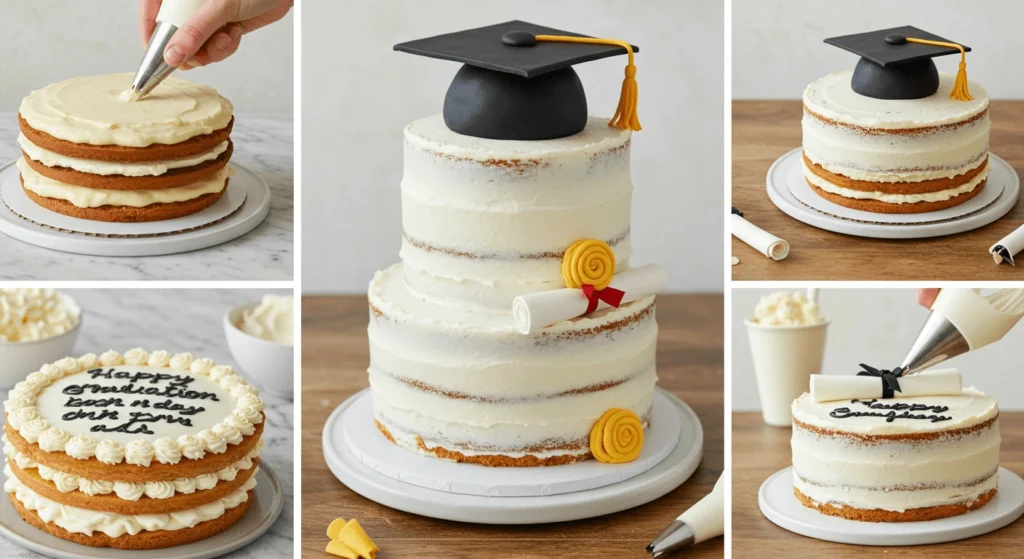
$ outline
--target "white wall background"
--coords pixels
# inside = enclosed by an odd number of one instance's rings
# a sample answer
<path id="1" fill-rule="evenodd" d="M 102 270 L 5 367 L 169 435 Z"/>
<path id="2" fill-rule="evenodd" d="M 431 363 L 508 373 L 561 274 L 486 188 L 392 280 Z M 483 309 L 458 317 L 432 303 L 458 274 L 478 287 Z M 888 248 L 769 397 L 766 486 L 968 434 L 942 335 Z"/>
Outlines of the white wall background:
<path id="1" fill-rule="evenodd" d="M 514 1 L 474 0 L 369 2 L 364 0 L 320 1 L 303 3 L 303 194 L 304 292 L 364 293 L 373 273 L 397 260 L 401 233 L 400 198 L 403 128 L 413 120 L 440 112 L 447 87 L 460 65 L 391 51 L 395 43 L 516 19 L 592 35 L 620 38 L 638 45 L 639 114 L 644 130 L 632 138 L 634 263 L 659 262 L 668 269 L 672 290 L 721 291 L 723 278 L 722 243 L 724 200 L 722 182 L 723 2 L 700 0 L 644 0 L 642 10 L 631 0 Z M 591 114 L 612 116 L 618 97 L 626 58 L 617 57 L 576 66 L 586 88 Z M 344 37 L 344 42 L 330 41 L 330 37 Z"/>
<path id="2" fill-rule="evenodd" d="M 828 374 L 852 374 L 859 370 L 859 362 L 880 367 L 896 367 L 905 356 L 928 315 L 928 310 L 917 305 L 915 289 L 821 289 L 818 302 L 824 316 L 831 321 L 828 330 L 823 373 Z M 967 386 L 972 385 L 997 397 L 1001 408 L 1007 410 L 1024 410 L 1024 377 L 1020 357 L 1020 349 L 1024 344 L 1024 325 L 1018 325 L 1000 342 L 950 360 L 949 366 L 958 368 Z M 759 410 L 760 408 L 744 319 L 751 317 L 760 297 L 778 290 L 754 289 L 732 289 L 732 361 L 733 411 Z"/>
<path id="3" fill-rule="evenodd" d="M 138 0 L 3 0 L 0 22 L 0 111 L 16 111 L 26 93 L 50 83 L 77 76 L 127 72 L 135 73 L 144 49 L 137 32 Z M 210 67 L 177 73 L 181 77 L 213 86 L 234 103 L 238 113 L 252 112 L 290 114 L 293 110 L 293 15 L 289 14 L 284 20 L 245 36 L 238 52 L 226 61 Z"/>
<path id="4" fill-rule="evenodd" d="M 1024 34 L 1020 33 L 1019 22 L 1024 16 L 1024 3 L 1019 0 L 993 0 L 975 1 L 951 0 L 733 0 L 733 97 L 739 99 L 800 98 L 807 83 L 832 72 L 853 68 L 857 61 L 856 55 L 823 43 L 825 38 L 899 26 L 911 25 L 972 47 L 973 51 L 966 56 L 969 78 L 983 85 L 993 98 L 1024 98 L 1024 75 L 1016 61 L 1024 50 Z M 956 71 L 959 56 L 948 56 L 935 59 L 940 71 Z"/>

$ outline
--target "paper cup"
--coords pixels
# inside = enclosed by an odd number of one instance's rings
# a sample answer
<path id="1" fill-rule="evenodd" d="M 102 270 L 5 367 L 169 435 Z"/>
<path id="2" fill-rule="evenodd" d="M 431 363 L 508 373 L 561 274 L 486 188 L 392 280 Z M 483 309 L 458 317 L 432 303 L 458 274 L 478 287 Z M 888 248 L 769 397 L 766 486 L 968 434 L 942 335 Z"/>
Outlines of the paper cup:
<path id="1" fill-rule="evenodd" d="M 754 323 L 747 319 L 746 323 L 764 421 L 771 426 L 790 427 L 792 422 L 791 403 L 803 393 L 809 391 L 810 375 L 820 373 L 822 368 L 828 322 L 805 326 L 771 326 Z"/>

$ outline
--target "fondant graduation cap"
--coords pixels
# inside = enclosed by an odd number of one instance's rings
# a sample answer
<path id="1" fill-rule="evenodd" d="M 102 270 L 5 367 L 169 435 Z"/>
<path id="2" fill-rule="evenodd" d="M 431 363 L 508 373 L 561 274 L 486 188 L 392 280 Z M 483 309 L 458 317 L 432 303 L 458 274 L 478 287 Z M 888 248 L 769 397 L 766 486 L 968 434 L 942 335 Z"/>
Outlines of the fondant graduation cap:
<path id="1" fill-rule="evenodd" d="M 855 68 L 851 84 L 854 91 L 865 96 L 881 99 L 916 99 L 930 96 L 939 89 L 939 75 L 932 58 L 952 54 L 961 53 L 961 60 L 955 85 L 949 98 L 960 100 L 970 100 L 966 77 L 965 54 L 970 48 L 950 41 L 912 26 L 899 27 L 826 39 L 825 43 L 853 52 L 861 57 Z"/>
<path id="2" fill-rule="evenodd" d="M 622 41 L 595 38 L 515 20 L 499 24 L 422 39 L 395 45 L 394 50 L 428 57 L 464 63 L 454 78 L 445 97 L 443 115 L 447 127 L 458 133 L 477 137 L 507 140 L 540 140 L 570 136 L 585 129 L 588 114 L 585 91 L 572 65 L 624 54 L 628 54 L 628 65 L 617 112 L 608 125 L 640 131 L 636 110 L 637 90 L 633 57 L 636 47 Z"/>

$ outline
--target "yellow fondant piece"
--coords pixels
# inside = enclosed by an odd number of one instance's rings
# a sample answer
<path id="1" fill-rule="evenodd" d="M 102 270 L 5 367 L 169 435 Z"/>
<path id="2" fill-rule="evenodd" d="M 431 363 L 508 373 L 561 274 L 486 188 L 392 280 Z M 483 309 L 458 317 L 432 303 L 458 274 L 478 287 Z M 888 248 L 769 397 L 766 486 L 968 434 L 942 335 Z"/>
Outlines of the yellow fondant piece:
<path id="1" fill-rule="evenodd" d="M 380 549 L 369 537 L 356 519 L 352 519 L 339 531 L 339 540 L 343 542 L 358 553 L 360 557 L 367 559 L 375 559 L 376 554 Z"/>
<path id="2" fill-rule="evenodd" d="M 358 553 L 340 540 L 333 540 L 326 546 L 326 553 L 347 559 L 360 559 Z"/>
<path id="3" fill-rule="evenodd" d="M 339 538 L 339 533 L 346 523 L 345 519 L 338 518 L 332 521 L 327 530 L 327 536 L 333 540 Z"/>
<path id="4" fill-rule="evenodd" d="M 623 463 L 630 462 L 636 459 L 642 451 L 644 435 L 643 430 L 643 425 L 638 416 L 631 410 L 616 408 L 606 411 L 598 420 L 590 432 L 590 444 L 591 452 L 598 461 L 606 463 Z"/>
<path id="5" fill-rule="evenodd" d="M 574 242 L 563 255 L 562 268 L 563 279 L 567 288 L 580 288 L 584 285 L 591 285 L 598 291 L 605 289 L 610 285 L 615 273 L 615 254 L 607 243 L 594 239 L 585 239 Z"/>

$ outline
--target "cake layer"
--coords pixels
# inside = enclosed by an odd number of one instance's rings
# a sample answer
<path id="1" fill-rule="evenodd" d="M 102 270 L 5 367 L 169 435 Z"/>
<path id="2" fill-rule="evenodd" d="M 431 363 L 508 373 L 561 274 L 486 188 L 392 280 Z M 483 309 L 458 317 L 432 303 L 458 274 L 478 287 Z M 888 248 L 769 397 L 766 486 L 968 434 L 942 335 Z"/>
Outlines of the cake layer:
<path id="1" fill-rule="evenodd" d="M 55 138 L 78 144 L 144 147 L 154 144 L 175 144 L 225 128 L 232 119 L 233 105 L 211 88 L 174 77 L 167 78 L 142 100 L 131 102 L 123 95 L 131 86 L 133 74 L 125 73 L 74 78 L 52 84 L 30 93 L 22 102 L 18 112 L 30 126 Z"/>
<path id="2" fill-rule="evenodd" d="M 927 98 L 914 100 L 877 100 L 854 93 L 850 86 L 850 71 L 827 76 L 811 84 L 804 93 L 804 115 L 802 121 L 804 154 L 809 160 L 829 172 L 861 181 L 892 183 L 955 178 L 981 165 L 987 156 L 990 126 L 987 94 L 972 82 L 971 90 L 976 100 L 967 102 L 947 99 L 953 80 L 953 75 L 941 74 L 939 92 Z"/>
<path id="3" fill-rule="evenodd" d="M 895 204 L 877 200 L 861 199 L 850 198 L 823 190 L 812 184 L 810 186 L 813 191 L 822 198 L 838 205 L 862 211 L 889 214 L 908 214 L 932 212 L 943 210 L 964 203 L 979 194 L 984 187 L 984 182 L 972 191 L 945 200 L 930 202 L 925 201 L 903 204 Z"/>
<path id="4" fill-rule="evenodd" d="M 18 136 L 18 143 L 26 157 L 49 167 L 60 167 L 83 173 L 105 176 L 138 177 L 153 177 L 165 174 L 172 170 L 189 168 L 217 159 L 228 150 L 231 144 L 230 140 L 223 141 L 212 148 L 198 154 L 161 161 L 129 162 L 107 161 L 68 156 L 37 146 L 22 133 Z"/>
<path id="5" fill-rule="evenodd" d="M 891 204 L 913 204 L 919 202 L 939 202 L 951 199 L 978 189 L 986 182 L 988 174 L 987 164 L 977 172 L 961 176 L 967 179 L 957 186 L 925 192 L 901 193 L 885 192 L 904 183 L 888 183 L 885 190 L 864 190 L 865 183 L 854 185 L 858 188 L 853 188 L 848 184 L 838 184 L 814 170 L 804 162 L 803 167 L 803 172 L 808 183 L 827 192 L 848 198 L 863 200 L 875 200 Z M 886 183 L 872 183 L 881 185 Z"/>
<path id="6" fill-rule="evenodd" d="M 249 491 L 256 486 L 256 478 L 251 478 L 240 488 L 226 497 L 199 507 L 164 514 L 126 515 L 97 511 L 64 505 L 41 496 L 22 483 L 9 469 L 5 468 L 6 481 L 3 488 L 27 510 L 36 512 L 44 522 L 54 524 L 71 533 L 90 535 L 98 532 L 113 538 L 127 535 L 134 535 L 144 531 L 172 531 L 192 528 L 200 523 L 221 517 L 228 511 L 248 501 L 250 496 Z"/>
<path id="7" fill-rule="evenodd" d="M 864 522 L 922 522 L 955 516 L 975 510 L 989 503 L 998 490 L 994 488 L 969 500 L 959 500 L 953 503 L 927 507 L 915 508 L 903 511 L 891 511 L 877 508 L 867 509 L 819 502 L 814 500 L 795 488 L 794 493 L 798 500 L 805 506 L 815 509 L 824 514 Z"/>
<path id="8" fill-rule="evenodd" d="M 39 174 L 59 183 L 75 186 L 118 191 L 140 191 L 183 187 L 207 180 L 226 168 L 233 152 L 231 143 L 227 142 L 227 149 L 214 158 L 189 167 L 183 167 L 170 170 L 158 176 L 142 176 L 98 175 L 62 167 L 51 167 L 33 159 L 24 151 L 22 159 L 31 168 Z M 111 163 L 100 162 L 107 165 Z"/>
<path id="9" fill-rule="evenodd" d="M 491 140 L 459 135 L 447 129 L 440 114 L 414 122 L 406 128 L 402 204 L 404 240 L 401 255 L 410 275 L 409 283 L 427 296 L 477 300 L 491 282 L 504 281 L 502 293 L 522 293 L 546 289 L 548 283 L 559 276 L 561 254 L 570 244 L 582 238 L 596 238 L 613 244 L 618 261 L 627 262 L 631 251 L 628 241 L 632 187 L 629 174 L 629 132 L 607 126 L 607 120 L 592 118 L 583 132 L 567 138 L 532 142 Z M 464 296 L 458 295 L 459 287 L 468 279 Z"/>
<path id="10" fill-rule="evenodd" d="M 105 206 L 115 206 L 140 208 L 156 204 L 169 204 L 190 201 L 205 195 L 222 192 L 226 187 L 228 179 L 235 173 L 230 166 L 226 166 L 209 177 L 184 186 L 168 188 L 139 190 L 113 190 L 70 185 L 45 176 L 39 173 L 21 157 L 17 162 L 24 188 L 42 197 L 66 201 L 79 208 L 99 208 Z"/>
<path id="11" fill-rule="evenodd" d="M 632 408 L 641 418 L 648 415 L 655 382 L 654 350 L 657 333 L 652 297 L 554 325 L 534 335 L 524 336 L 517 331 L 511 313 L 478 313 L 437 305 L 419 298 L 403 282 L 402 263 L 376 274 L 369 291 L 371 318 L 368 332 L 371 350 L 370 379 L 377 419 L 398 443 L 415 449 L 421 441 L 428 449 L 437 446 L 469 456 L 499 454 L 514 457 L 586 456 L 589 450 L 586 440 L 595 421 L 609 408 Z"/>

